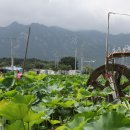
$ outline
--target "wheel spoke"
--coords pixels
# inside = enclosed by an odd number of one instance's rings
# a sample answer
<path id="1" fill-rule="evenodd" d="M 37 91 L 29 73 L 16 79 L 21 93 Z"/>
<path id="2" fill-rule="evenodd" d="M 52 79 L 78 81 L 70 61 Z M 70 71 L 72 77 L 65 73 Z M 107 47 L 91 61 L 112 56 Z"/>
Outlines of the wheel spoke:
<path id="1" fill-rule="evenodd" d="M 121 84 L 121 89 L 125 89 L 129 84 L 130 86 L 130 80 L 126 82 L 122 85 Z"/>
<path id="2" fill-rule="evenodd" d="M 130 86 L 130 81 L 125 82 L 123 85 L 119 85 L 118 88 L 118 92 L 120 97 L 124 97 L 125 96 L 125 92 L 124 94 L 123 89 L 125 89 L 129 84 Z"/>
<path id="3" fill-rule="evenodd" d="M 104 80 L 106 80 L 105 73 L 104 73 L 102 74 L 101 74 Z"/>
<path id="4" fill-rule="evenodd" d="M 116 72 L 114 76 L 115 82 L 116 82 L 116 86 L 119 86 L 120 84 L 120 80 L 122 75 L 120 74 L 122 73 Z"/>
<path id="5" fill-rule="evenodd" d="M 106 80 L 105 85 L 106 87 L 110 86 L 110 84 L 108 80 Z"/>
<path id="6" fill-rule="evenodd" d="M 102 85 L 97 81 L 95 81 L 94 80 L 93 85 L 95 88 L 100 88 L 102 90 L 106 87 Z"/>

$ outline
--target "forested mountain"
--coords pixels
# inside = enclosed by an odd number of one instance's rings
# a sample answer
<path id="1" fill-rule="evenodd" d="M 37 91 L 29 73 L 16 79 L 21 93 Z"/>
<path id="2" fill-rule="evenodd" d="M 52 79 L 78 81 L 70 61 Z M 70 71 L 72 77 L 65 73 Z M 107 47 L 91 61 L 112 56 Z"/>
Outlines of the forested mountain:
<path id="1" fill-rule="evenodd" d="M 75 56 L 76 49 L 77 51 L 77 55 L 79 62 L 82 56 L 84 60 L 84 61 L 84 65 L 89 63 L 85 63 L 85 61 L 92 60 L 96 60 L 96 62 L 92 65 L 97 66 L 104 64 L 105 54 L 105 44 L 106 34 L 98 31 L 90 30 L 72 31 L 68 30 L 58 27 L 50 27 L 43 25 L 35 23 L 33 23 L 29 26 L 31 26 L 31 30 L 27 57 L 32 58 L 36 58 L 44 60 L 53 60 L 57 61 L 62 58 L 60 57 L 71 56 Z M 0 27 L 0 58 L 5 57 L 10 57 L 11 49 L 11 44 L 10 44 L 12 41 L 12 50 L 14 57 L 23 58 L 24 56 L 25 50 L 28 31 L 29 25 L 23 25 L 16 22 L 13 23 L 6 27 Z M 110 44 L 113 50 L 115 48 L 120 50 L 119 46 L 124 47 L 130 43 L 130 34 L 120 34 L 116 35 L 110 35 Z M 129 46 L 126 47 L 129 48 Z"/>

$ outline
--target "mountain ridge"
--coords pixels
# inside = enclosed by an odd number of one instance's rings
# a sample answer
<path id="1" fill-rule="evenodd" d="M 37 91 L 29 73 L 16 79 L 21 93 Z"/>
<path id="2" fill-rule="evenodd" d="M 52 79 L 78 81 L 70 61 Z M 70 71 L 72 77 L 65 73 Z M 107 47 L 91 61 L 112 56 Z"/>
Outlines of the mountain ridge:
<path id="1" fill-rule="evenodd" d="M 77 58 L 80 62 L 81 57 L 85 58 L 84 59 L 84 64 L 90 64 L 90 63 L 86 61 L 92 60 L 96 60 L 96 62 L 92 64 L 94 65 L 92 66 L 98 66 L 104 64 L 105 55 L 105 51 L 106 33 L 95 30 L 85 30 L 73 31 L 59 27 L 53 26 L 46 26 L 42 24 L 34 23 L 30 25 L 24 25 L 17 22 L 13 22 L 13 23 L 5 27 L 0 27 L 0 58 L 6 57 L 10 57 L 10 49 L 11 51 L 10 44 L 12 41 L 13 45 L 13 56 L 18 58 L 23 58 L 25 53 L 26 44 L 28 31 L 29 26 L 31 27 L 30 39 L 29 42 L 27 58 L 37 58 L 43 60 L 55 60 L 57 61 L 66 56 L 75 56 L 75 53 L 77 49 Z M 114 35 L 110 34 L 110 44 L 111 48 L 118 48 L 118 43 L 123 49 L 124 44 L 129 45 L 130 38 L 130 34 L 118 34 Z"/>

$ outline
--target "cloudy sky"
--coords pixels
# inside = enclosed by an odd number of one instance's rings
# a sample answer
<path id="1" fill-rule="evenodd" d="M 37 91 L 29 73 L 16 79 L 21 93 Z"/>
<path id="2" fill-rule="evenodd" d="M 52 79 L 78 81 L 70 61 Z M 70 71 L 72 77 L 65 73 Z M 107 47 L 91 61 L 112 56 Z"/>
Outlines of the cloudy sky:
<path id="1" fill-rule="evenodd" d="M 106 32 L 107 28 L 107 14 L 109 11 L 112 12 L 116 12 L 121 13 L 130 14 L 130 0 L 0 0 L 0 26 L 6 26 L 10 24 L 15 21 L 24 24 L 38 23 L 43 24 L 49 26 L 58 26 L 72 30 L 77 30 L 86 29 L 90 30 L 92 29 Z M 110 23 L 111 31 L 115 32 L 130 31 L 130 28 L 127 27 L 130 25 L 130 17 L 123 16 L 117 15 L 112 15 L 110 21 Z"/>

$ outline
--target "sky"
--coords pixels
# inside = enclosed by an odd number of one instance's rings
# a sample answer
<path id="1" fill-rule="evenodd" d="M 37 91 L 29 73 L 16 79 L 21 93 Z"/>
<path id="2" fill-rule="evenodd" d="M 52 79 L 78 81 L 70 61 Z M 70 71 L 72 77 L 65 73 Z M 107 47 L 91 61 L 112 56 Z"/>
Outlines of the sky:
<path id="1" fill-rule="evenodd" d="M 107 30 L 107 16 L 108 12 L 114 12 L 126 14 L 130 14 L 130 0 L 0 0 L 0 25 L 1 27 L 6 26 L 10 24 L 15 21 L 22 24 L 40 23 L 49 26 L 57 26 L 68 29 L 73 30 L 96 30 L 106 32 Z M 111 15 L 110 18 L 110 31 L 114 33 L 129 32 L 130 32 L 130 16 L 115 15 Z"/>

